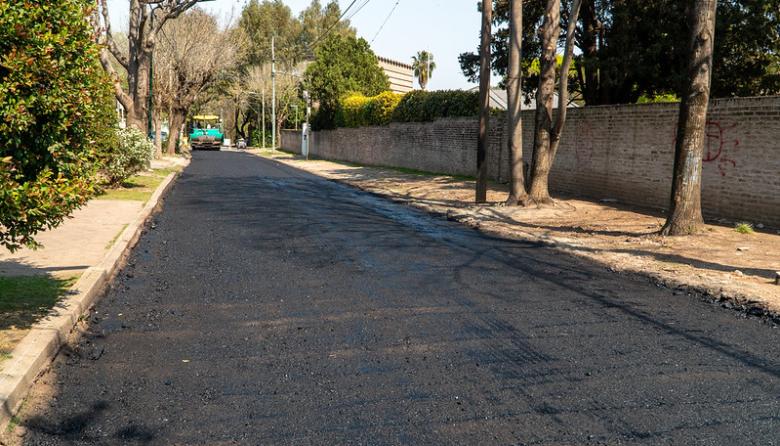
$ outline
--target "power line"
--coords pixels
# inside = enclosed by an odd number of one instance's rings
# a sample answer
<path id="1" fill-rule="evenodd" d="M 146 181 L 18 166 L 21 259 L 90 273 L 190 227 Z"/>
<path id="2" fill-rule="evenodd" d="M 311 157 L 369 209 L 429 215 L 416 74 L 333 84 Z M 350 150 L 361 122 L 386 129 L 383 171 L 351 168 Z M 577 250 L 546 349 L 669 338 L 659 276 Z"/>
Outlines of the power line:
<path id="1" fill-rule="evenodd" d="M 312 49 L 320 42 L 337 26 L 341 23 L 341 21 L 348 12 L 354 5 L 358 0 L 353 0 L 342 13 L 333 25 L 332 25 L 325 31 L 313 42 L 308 46 Z"/>
<path id="2" fill-rule="evenodd" d="M 381 25 L 376 33 L 373 37 L 370 43 L 373 44 L 373 43 L 381 32 L 391 17 L 398 6 L 401 0 L 397 0 L 395 4 Z"/>
<path id="3" fill-rule="evenodd" d="M 356 10 L 345 20 L 350 20 L 364 8 L 371 0 L 365 0 Z"/>

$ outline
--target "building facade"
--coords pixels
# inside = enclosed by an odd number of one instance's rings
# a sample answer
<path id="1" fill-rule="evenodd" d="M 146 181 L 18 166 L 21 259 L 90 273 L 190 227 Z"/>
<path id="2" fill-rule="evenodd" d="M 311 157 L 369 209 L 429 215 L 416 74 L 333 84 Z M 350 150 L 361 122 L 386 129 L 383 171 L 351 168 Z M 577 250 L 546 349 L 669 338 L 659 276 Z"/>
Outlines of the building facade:
<path id="1" fill-rule="evenodd" d="M 412 91 L 414 88 L 414 78 L 413 69 L 411 65 L 382 57 L 378 57 L 379 65 L 384 71 L 388 78 L 390 83 L 390 90 L 394 92 L 403 94 Z"/>

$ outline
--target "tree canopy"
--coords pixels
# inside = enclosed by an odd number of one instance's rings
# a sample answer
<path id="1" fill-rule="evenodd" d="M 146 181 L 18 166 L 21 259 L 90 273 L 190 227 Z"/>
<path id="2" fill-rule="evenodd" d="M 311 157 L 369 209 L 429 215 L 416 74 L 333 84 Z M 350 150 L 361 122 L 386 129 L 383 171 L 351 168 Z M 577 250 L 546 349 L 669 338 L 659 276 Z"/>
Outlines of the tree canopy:
<path id="1" fill-rule="evenodd" d="M 626 1 L 622 0 L 584 0 L 576 35 L 577 56 L 575 60 L 576 76 L 572 77 L 571 88 L 588 104 L 633 103 L 641 97 L 653 97 L 660 94 L 680 94 L 687 58 L 686 2 L 675 0 Z M 778 0 L 719 0 L 716 30 L 712 90 L 714 97 L 780 94 L 780 7 Z M 545 2 L 541 0 L 524 1 L 523 65 L 530 80 L 523 85 L 527 92 L 535 87 L 534 74 L 530 69 L 539 54 L 539 42 L 536 32 L 540 23 Z M 507 68 L 508 0 L 494 0 L 495 4 L 492 69 L 504 77 Z M 468 78 L 475 80 L 478 74 L 479 61 L 476 53 L 465 53 L 460 56 L 461 69 Z M 563 15 L 564 28 L 568 18 Z"/>
<path id="2" fill-rule="evenodd" d="M 304 85 L 310 92 L 314 100 L 319 102 L 320 106 L 314 125 L 321 128 L 331 128 L 334 124 L 334 120 L 339 101 L 346 93 L 358 93 L 368 96 L 374 96 L 389 88 L 389 81 L 383 70 L 379 67 L 377 58 L 365 39 L 331 33 L 316 49 L 314 62 L 308 66 L 304 76 Z"/>

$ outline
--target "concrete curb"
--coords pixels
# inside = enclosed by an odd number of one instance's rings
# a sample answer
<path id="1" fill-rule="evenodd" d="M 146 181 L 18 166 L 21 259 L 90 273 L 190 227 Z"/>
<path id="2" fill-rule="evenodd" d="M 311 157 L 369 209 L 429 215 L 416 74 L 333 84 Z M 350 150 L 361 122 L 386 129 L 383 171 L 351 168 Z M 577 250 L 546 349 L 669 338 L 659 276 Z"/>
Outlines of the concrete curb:
<path id="1" fill-rule="evenodd" d="M 139 240 L 148 219 L 160 208 L 161 200 L 168 192 L 179 174 L 175 172 L 168 175 L 158 187 L 136 218 L 125 228 L 100 263 L 87 269 L 70 291 L 70 295 L 59 304 L 53 314 L 35 324 L 31 330 L 13 350 L 11 358 L 4 362 L 3 371 L 0 375 L 0 431 L 5 430 L 9 422 L 19 409 L 35 380 L 45 370 L 68 339 L 74 328 L 81 318 L 96 302 L 113 276 L 124 264 L 130 251 Z"/>

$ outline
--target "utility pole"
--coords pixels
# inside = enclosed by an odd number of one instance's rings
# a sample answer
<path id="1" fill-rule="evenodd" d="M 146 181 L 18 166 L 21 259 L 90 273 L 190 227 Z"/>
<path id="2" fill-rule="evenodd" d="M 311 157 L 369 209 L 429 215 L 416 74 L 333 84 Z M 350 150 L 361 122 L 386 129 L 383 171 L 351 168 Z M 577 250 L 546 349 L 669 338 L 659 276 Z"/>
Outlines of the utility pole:
<path id="1" fill-rule="evenodd" d="M 487 171 L 486 154 L 488 142 L 488 130 L 490 109 L 489 104 L 490 80 L 491 69 L 490 65 L 491 59 L 491 33 L 492 11 L 492 0 L 482 0 L 482 17 L 481 34 L 480 57 L 480 77 L 479 100 L 480 105 L 479 134 L 477 150 L 477 175 L 475 201 L 478 203 L 483 203 L 487 201 Z"/>
<path id="2" fill-rule="evenodd" d="M 153 64 L 154 61 L 153 56 L 153 49 L 149 56 L 149 70 L 148 77 L 149 89 L 147 111 L 148 122 L 147 131 L 147 138 L 152 131 L 153 127 L 153 81 L 154 77 Z M 150 4 L 151 11 L 150 16 L 150 28 L 153 29 L 154 28 L 154 24 L 155 10 L 160 6 L 153 7 L 152 8 Z M 159 142 L 155 141 L 155 145 Z"/>
<path id="3" fill-rule="evenodd" d="M 272 150 L 276 150 L 276 77 L 275 54 L 275 36 L 272 36 L 271 48 L 272 56 Z"/>

